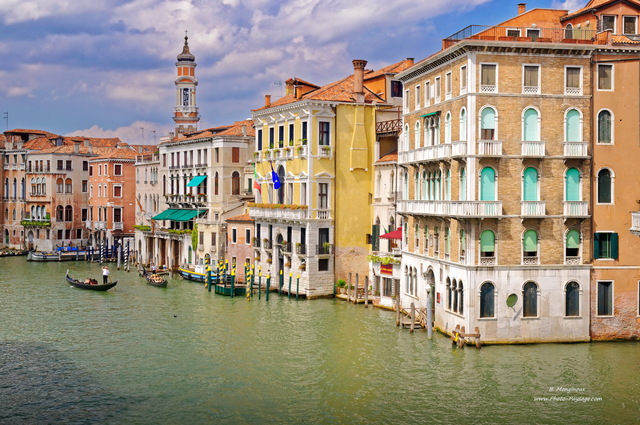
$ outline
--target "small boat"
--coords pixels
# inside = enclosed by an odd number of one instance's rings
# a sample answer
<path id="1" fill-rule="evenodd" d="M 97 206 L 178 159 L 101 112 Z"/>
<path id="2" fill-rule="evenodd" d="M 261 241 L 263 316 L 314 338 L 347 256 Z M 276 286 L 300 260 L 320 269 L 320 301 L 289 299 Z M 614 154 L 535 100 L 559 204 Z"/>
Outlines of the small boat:
<path id="1" fill-rule="evenodd" d="M 141 274 L 146 280 L 149 284 L 153 286 L 167 288 L 167 280 L 163 278 L 158 274 L 154 272 L 147 271 L 142 265 Z"/>
<path id="2" fill-rule="evenodd" d="M 200 282 L 206 282 L 207 278 L 207 274 L 205 270 L 204 271 L 204 266 L 196 266 L 196 270 L 192 270 L 187 268 L 179 268 L 178 271 L 181 277 L 185 279 Z M 215 273 L 212 272 L 211 278 L 213 283 L 215 280 Z"/>
<path id="3" fill-rule="evenodd" d="M 81 250 L 59 250 L 55 252 L 42 252 L 32 251 L 28 253 L 27 261 L 43 262 L 54 261 L 62 261 L 85 260 L 89 257 L 91 257 L 91 253 L 89 251 Z M 96 254 L 93 256 L 97 258 Z"/>
<path id="4" fill-rule="evenodd" d="M 107 284 L 97 284 L 96 280 L 92 281 L 96 283 L 87 283 L 74 279 L 69 276 L 69 272 L 67 269 L 66 275 L 66 279 L 68 283 L 77 288 L 98 291 L 106 291 L 116 286 L 117 285 L 117 281 L 112 282 Z"/>
<path id="5" fill-rule="evenodd" d="M 4 250 L 0 251 L 0 257 L 19 256 L 23 256 L 28 254 L 28 251 L 24 250 Z"/>

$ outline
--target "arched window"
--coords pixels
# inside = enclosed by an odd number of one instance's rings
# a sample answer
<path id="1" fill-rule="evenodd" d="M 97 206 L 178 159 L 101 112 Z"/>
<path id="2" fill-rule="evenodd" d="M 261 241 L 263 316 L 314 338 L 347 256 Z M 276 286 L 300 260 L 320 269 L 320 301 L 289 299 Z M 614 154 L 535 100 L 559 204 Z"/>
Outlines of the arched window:
<path id="1" fill-rule="evenodd" d="M 414 135 L 414 145 L 416 149 L 420 147 L 420 132 L 421 134 L 420 127 L 420 122 L 418 121 L 417 120 L 415 124 Z"/>
<path id="2" fill-rule="evenodd" d="M 539 201 L 538 188 L 538 172 L 535 168 L 529 167 L 524 170 L 523 176 L 523 201 Z"/>
<path id="3" fill-rule="evenodd" d="M 567 258 L 572 257 L 579 257 L 580 239 L 580 234 L 576 229 L 572 229 L 567 232 L 566 236 L 565 245 L 565 255 Z"/>
<path id="4" fill-rule="evenodd" d="M 447 309 L 450 310 L 452 309 L 452 291 L 451 282 L 449 278 L 448 277 L 446 281 L 447 305 Z"/>
<path id="5" fill-rule="evenodd" d="M 448 226 L 445 230 L 445 255 L 448 256 L 450 255 L 451 238 L 450 229 Z"/>
<path id="6" fill-rule="evenodd" d="M 466 109 L 462 108 L 460 112 L 460 118 L 459 137 L 460 141 L 466 141 L 467 139 L 467 122 Z"/>
<path id="7" fill-rule="evenodd" d="M 56 192 L 59 193 L 64 193 L 64 182 L 62 178 L 58 178 L 56 181 Z"/>
<path id="8" fill-rule="evenodd" d="M 495 133 L 496 125 L 496 113 L 494 109 L 490 107 L 484 107 L 481 112 L 481 121 L 480 130 L 481 128 L 480 139 L 483 140 L 495 140 L 496 132 Z"/>
<path id="9" fill-rule="evenodd" d="M 419 199 L 420 189 L 420 178 L 419 171 L 416 171 L 414 175 L 414 199 Z"/>
<path id="10" fill-rule="evenodd" d="M 63 221 L 64 219 L 64 208 L 60 205 L 56 207 L 56 220 L 59 221 Z"/>
<path id="11" fill-rule="evenodd" d="M 580 293 L 579 295 L 580 287 L 577 282 L 569 282 L 565 288 L 565 316 L 579 316 L 580 312 L 580 302 L 579 304 Z"/>
<path id="12" fill-rule="evenodd" d="M 537 110 L 533 108 L 529 108 L 524 111 L 523 118 L 523 141 L 540 141 L 539 120 L 539 115 Z"/>
<path id="13" fill-rule="evenodd" d="M 428 181 L 427 172 L 423 171 L 422 175 L 422 179 L 421 190 L 422 190 L 421 199 L 425 200 L 428 199 Z"/>
<path id="14" fill-rule="evenodd" d="M 434 188 L 435 200 L 440 200 L 442 199 L 441 192 L 441 173 L 440 171 L 436 171 L 435 176 L 435 186 Z"/>
<path id="15" fill-rule="evenodd" d="M 67 221 L 68 222 L 73 221 L 73 210 L 72 206 L 69 205 L 65 207 L 65 221 Z"/>
<path id="16" fill-rule="evenodd" d="M 404 172 L 403 175 L 403 190 L 402 199 L 408 199 L 408 172 Z"/>
<path id="17" fill-rule="evenodd" d="M 493 231 L 488 229 L 481 232 L 480 243 L 480 249 L 481 257 L 495 257 L 495 235 Z"/>
<path id="18" fill-rule="evenodd" d="M 232 174 L 231 178 L 232 188 L 232 195 L 239 195 L 240 193 L 240 174 L 236 171 L 235 170 Z M 283 188 L 281 186 L 279 190 Z"/>
<path id="19" fill-rule="evenodd" d="M 466 252 L 466 234 L 464 229 L 461 229 L 460 232 L 459 246 L 460 250 L 460 263 L 464 263 L 465 256 Z"/>
<path id="20" fill-rule="evenodd" d="M 580 180 L 580 172 L 575 168 L 571 168 L 566 171 L 565 180 L 565 201 L 581 201 Z"/>
<path id="21" fill-rule="evenodd" d="M 613 196 L 612 195 L 613 189 L 612 174 L 609 169 L 603 169 L 598 172 L 597 179 L 597 202 L 603 204 L 608 204 L 612 203 Z"/>
<path id="22" fill-rule="evenodd" d="M 465 313 L 464 312 L 464 290 L 462 281 L 458 281 L 458 312 L 461 314 Z"/>
<path id="23" fill-rule="evenodd" d="M 573 37 L 573 28 L 572 24 L 567 24 L 567 26 L 565 28 L 564 38 L 567 39 L 572 39 Z"/>
<path id="24" fill-rule="evenodd" d="M 493 284 L 489 282 L 486 282 L 481 285 L 480 292 L 480 318 L 495 317 L 495 311 L 494 306 L 495 300 L 494 298 L 495 288 Z"/>
<path id="25" fill-rule="evenodd" d="M 537 302 L 537 296 L 538 290 L 537 285 L 533 282 L 527 282 L 523 288 L 523 317 L 538 317 Z"/>
<path id="26" fill-rule="evenodd" d="M 565 122 L 565 141 L 570 142 L 577 142 L 582 141 L 582 133 L 580 112 L 575 109 L 571 109 L 566 113 Z"/>
<path id="27" fill-rule="evenodd" d="M 447 169 L 445 173 L 444 199 L 446 200 L 451 200 L 451 173 L 450 169 Z"/>
<path id="28" fill-rule="evenodd" d="M 453 300 L 452 302 L 453 306 L 453 310 L 454 312 L 458 312 L 459 308 L 459 294 L 456 280 L 454 279 L 452 283 L 452 290 Z"/>
<path id="29" fill-rule="evenodd" d="M 14 178 L 12 184 L 12 198 L 17 198 L 17 180 L 18 179 Z"/>
<path id="30" fill-rule="evenodd" d="M 66 179 L 65 182 L 65 193 L 72 193 L 72 180 L 70 179 Z"/>
<path id="31" fill-rule="evenodd" d="M 481 170 L 481 174 L 480 201 L 496 201 L 496 192 L 495 188 L 496 184 L 496 177 L 494 169 L 490 167 L 486 167 Z"/>
<path id="32" fill-rule="evenodd" d="M 530 258 L 538 258 L 538 234 L 535 230 L 529 229 L 524 232 L 523 239 L 523 256 L 525 259 Z"/>
<path id="33" fill-rule="evenodd" d="M 404 132 L 402 140 L 403 140 L 403 147 L 405 151 L 409 150 L 409 126 L 407 123 L 404 128 Z"/>
<path id="34" fill-rule="evenodd" d="M 466 200 L 466 170 L 463 166 L 460 170 L 459 193 L 459 200 Z"/>
<path id="35" fill-rule="evenodd" d="M 445 134 L 445 143 L 451 143 L 452 139 L 451 134 L 451 113 L 447 112 L 445 116 L 445 130 L 444 128 Z"/>
<path id="36" fill-rule="evenodd" d="M 612 119 L 611 112 L 607 110 L 603 110 L 599 112 L 597 120 L 598 129 L 597 134 L 597 143 L 608 144 L 612 143 Z"/>

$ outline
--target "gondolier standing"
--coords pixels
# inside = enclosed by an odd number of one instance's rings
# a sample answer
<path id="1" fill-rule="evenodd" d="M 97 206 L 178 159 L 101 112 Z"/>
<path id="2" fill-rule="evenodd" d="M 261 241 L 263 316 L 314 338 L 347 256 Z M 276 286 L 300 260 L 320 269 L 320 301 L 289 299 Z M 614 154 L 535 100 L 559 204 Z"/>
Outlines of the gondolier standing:
<path id="1" fill-rule="evenodd" d="M 108 279 L 110 272 L 107 266 L 104 266 L 102 271 L 103 273 L 103 284 L 107 284 L 108 283 Z"/>

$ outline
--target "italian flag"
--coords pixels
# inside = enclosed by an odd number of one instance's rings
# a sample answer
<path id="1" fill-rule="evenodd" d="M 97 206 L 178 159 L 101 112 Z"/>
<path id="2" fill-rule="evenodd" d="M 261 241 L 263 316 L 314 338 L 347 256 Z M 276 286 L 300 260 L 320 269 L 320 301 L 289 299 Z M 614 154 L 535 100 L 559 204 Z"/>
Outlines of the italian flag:
<path id="1" fill-rule="evenodd" d="M 253 186 L 261 195 L 261 187 L 259 183 L 258 182 L 258 178 L 255 163 L 254 166 L 254 181 Z"/>

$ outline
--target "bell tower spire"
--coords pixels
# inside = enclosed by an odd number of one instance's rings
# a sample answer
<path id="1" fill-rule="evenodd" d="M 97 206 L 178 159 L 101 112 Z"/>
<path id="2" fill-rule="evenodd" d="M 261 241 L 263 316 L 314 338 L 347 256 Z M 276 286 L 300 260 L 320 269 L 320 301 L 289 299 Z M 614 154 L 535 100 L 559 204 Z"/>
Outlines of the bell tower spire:
<path id="1" fill-rule="evenodd" d="M 175 134 L 177 135 L 191 132 L 197 130 L 197 123 L 201 120 L 196 102 L 196 87 L 198 83 L 195 73 L 196 64 L 194 55 L 189 50 L 187 30 L 185 31 L 184 44 L 182 51 L 177 57 L 176 68 L 177 66 L 177 77 L 175 81 L 176 91 L 176 105 L 174 109 Z"/>

